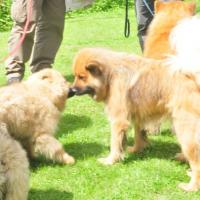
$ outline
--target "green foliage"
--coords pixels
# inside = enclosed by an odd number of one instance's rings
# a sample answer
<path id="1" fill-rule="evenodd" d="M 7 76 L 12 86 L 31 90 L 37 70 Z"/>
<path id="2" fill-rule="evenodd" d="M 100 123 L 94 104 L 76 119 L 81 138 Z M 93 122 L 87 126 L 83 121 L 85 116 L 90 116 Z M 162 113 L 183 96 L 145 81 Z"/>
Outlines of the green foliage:
<path id="1" fill-rule="evenodd" d="M 121 8 L 125 7 L 125 2 L 127 1 L 123 0 L 95 0 L 93 4 L 86 9 L 85 8 L 78 10 L 72 13 L 78 14 L 76 13 L 81 14 L 79 13 L 84 14 L 85 14 L 93 12 L 100 12 L 109 11 L 117 8 Z M 129 8 L 133 7 L 133 0 L 129 0 L 128 2 L 129 4 Z"/>
<path id="2" fill-rule="evenodd" d="M 93 11 L 108 11 L 110 9 L 122 6 L 124 5 L 124 0 L 116 0 L 118 1 L 114 0 L 96 0 L 94 4 L 91 8 L 90 10 Z"/>
<path id="3" fill-rule="evenodd" d="M 10 15 L 10 9 L 11 1 L 9 0 L 0 0 L 0 31 L 4 31 L 9 29 L 12 23 L 12 21 Z"/>

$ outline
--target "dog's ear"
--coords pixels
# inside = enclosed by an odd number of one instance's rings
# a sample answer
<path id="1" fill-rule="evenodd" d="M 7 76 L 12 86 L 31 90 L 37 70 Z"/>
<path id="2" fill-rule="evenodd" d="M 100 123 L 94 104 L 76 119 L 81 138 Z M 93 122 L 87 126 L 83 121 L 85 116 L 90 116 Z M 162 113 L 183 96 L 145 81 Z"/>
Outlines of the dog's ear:
<path id="1" fill-rule="evenodd" d="M 97 63 L 91 63 L 86 66 L 86 70 L 88 70 L 92 75 L 97 76 L 101 76 L 102 74 L 102 70 L 99 64 Z"/>
<path id="2" fill-rule="evenodd" d="M 45 70 L 41 71 L 41 74 L 40 79 L 48 82 L 52 82 L 52 72 L 51 71 L 47 69 L 48 70 Z"/>
<path id="3" fill-rule="evenodd" d="M 47 75 L 44 74 L 41 78 L 42 80 L 49 79 L 50 76 L 46 74 Z"/>
<path id="4" fill-rule="evenodd" d="M 190 2 L 189 4 L 188 2 L 188 7 L 190 12 L 194 14 L 195 14 L 196 10 L 196 3 L 194 2 Z"/>
<path id="5" fill-rule="evenodd" d="M 154 3 L 154 7 L 155 13 L 158 13 L 163 7 L 164 6 L 164 2 L 162 2 L 158 0 L 156 0 Z"/>

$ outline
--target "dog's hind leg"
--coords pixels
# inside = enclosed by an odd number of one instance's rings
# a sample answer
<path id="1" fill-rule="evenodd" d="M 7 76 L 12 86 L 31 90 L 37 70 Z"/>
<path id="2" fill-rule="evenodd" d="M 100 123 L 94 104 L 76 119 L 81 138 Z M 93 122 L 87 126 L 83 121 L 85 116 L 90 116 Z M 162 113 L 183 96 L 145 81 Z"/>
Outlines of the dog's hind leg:
<path id="1" fill-rule="evenodd" d="M 66 153 L 63 147 L 60 143 L 60 142 L 50 135 L 44 134 L 39 136 L 35 139 L 35 141 L 33 145 L 34 154 L 37 155 L 43 155 L 48 159 L 56 161 L 60 163 L 67 164 L 73 164 L 75 161 L 73 157 Z"/>
<path id="2" fill-rule="evenodd" d="M 178 139 L 181 145 L 181 148 L 184 155 L 188 161 L 191 168 L 191 179 L 189 183 L 182 183 L 178 186 L 182 189 L 186 191 L 197 191 L 200 187 L 200 140 L 200 136 L 198 133 L 200 127 L 200 123 L 198 119 L 190 113 L 182 111 L 178 114 L 178 116 L 176 112 L 176 118 L 174 121 L 175 128 L 177 136 Z"/>
<path id="3" fill-rule="evenodd" d="M 134 145 L 127 148 L 127 151 L 130 153 L 140 152 L 149 144 L 146 131 L 140 127 L 139 123 L 135 123 L 135 135 L 134 140 L 135 144 Z"/>
<path id="4" fill-rule="evenodd" d="M 3 200 L 26 200 L 28 196 L 29 184 L 29 165 L 26 153 L 19 143 L 11 138 L 9 135 L 2 133 L 1 124 L 0 126 L 0 139 L 1 143 L 0 147 L 0 199 Z M 1 197 L 2 195 L 3 197 L 2 199 Z"/>
<path id="5" fill-rule="evenodd" d="M 0 200 L 3 200 L 5 195 L 6 187 L 5 188 L 6 184 L 6 178 L 4 174 L 2 173 L 3 169 L 2 171 L 1 160 L 0 163 Z"/>
<path id="6" fill-rule="evenodd" d="M 189 142 L 186 144 L 182 145 L 182 149 L 184 153 L 189 161 L 189 162 L 191 169 L 191 174 L 190 172 L 191 179 L 189 183 L 183 183 L 179 184 L 179 187 L 184 190 L 187 191 L 197 191 L 200 187 L 200 151 L 199 146 L 194 143 Z"/>

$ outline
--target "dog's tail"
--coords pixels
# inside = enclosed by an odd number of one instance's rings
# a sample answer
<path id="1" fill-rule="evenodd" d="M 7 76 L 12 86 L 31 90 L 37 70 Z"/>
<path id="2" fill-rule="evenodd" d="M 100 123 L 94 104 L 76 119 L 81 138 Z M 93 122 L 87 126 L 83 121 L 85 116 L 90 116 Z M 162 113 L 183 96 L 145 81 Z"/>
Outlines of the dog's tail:
<path id="1" fill-rule="evenodd" d="M 7 131 L 7 129 L 1 122 L 0 127 L 0 142 L 1 140 L 0 150 L 0 199 L 11 200 L 26 200 L 28 196 L 29 180 L 29 165 L 26 153 L 23 149 L 20 144 L 11 137 Z"/>
<path id="2" fill-rule="evenodd" d="M 184 73 L 192 73 L 197 74 L 195 73 L 200 73 L 200 16 L 192 16 L 194 17 L 189 17 L 180 21 L 175 27 L 172 31 L 170 35 L 170 43 L 172 47 L 175 51 L 175 55 L 169 56 L 168 60 L 172 69 L 172 71 L 180 71 Z"/>

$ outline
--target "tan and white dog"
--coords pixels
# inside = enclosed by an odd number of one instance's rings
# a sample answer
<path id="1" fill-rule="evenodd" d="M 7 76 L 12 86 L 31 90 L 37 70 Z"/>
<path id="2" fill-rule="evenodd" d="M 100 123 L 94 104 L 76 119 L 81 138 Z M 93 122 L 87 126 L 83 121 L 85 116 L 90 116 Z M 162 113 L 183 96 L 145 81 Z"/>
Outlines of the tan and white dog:
<path id="1" fill-rule="evenodd" d="M 103 164 L 110 165 L 123 159 L 125 136 L 128 128 L 133 122 L 135 131 L 135 142 L 134 146 L 128 148 L 128 152 L 134 152 L 141 151 L 148 143 L 147 139 L 142 130 L 146 123 L 165 117 L 170 117 L 173 123 L 177 137 L 184 155 L 188 161 L 192 170 L 191 181 L 187 184 L 181 184 L 180 187 L 187 191 L 197 191 L 200 187 L 200 105 L 200 92 L 199 87 L 194 77 L 183 73 L 179 71 L 171 71 L 171 67 L 168 62 L 149 59 L 125 53 L 116 52 L 109 50 L 98 48 L 85 48 L 80 51 L 75 58 L 73 68 L 75 79 L 73 86 L 78 95 L 89 94 L 95 101 L 101 101 L 105 103 L 107 113 L 109 117 L 111 125 L 111 148 L 109 156 L 100 160 Z"/>
<path id="2" fill-rule="evenodd" d="M 168 2 L 160 1 L 155 1 L 154 5 L 155 9 L 155 15 L 149 27 L 145 41 L 144 56 L 144 57 L 156 59 L 164 59 L 168 58 L 169 55 L 172 55 L 176 53 L 174 49 L 174 45 L 171 45 L 170 39 L 170 35 L 173 29 L 181 20 L 189 17 L 195 15 L 196 5 L 194 2 L 186 2 L 179 0 L 173 0 L 171 1 L 166 1 Z M 156 124 L 152 124 L 148 127 L 147 125 L 147 128 L 148 132 L 152 133 L 156 133 L 160 132 L 160 125 L 161 121 L 158 121 L 154 123 Z M 177 154 L 176 159 L 181 161 L 185 161 L 183 154 Z M 171 132 L 174 132 L 173 128 Z"/>

